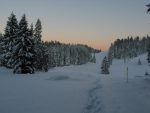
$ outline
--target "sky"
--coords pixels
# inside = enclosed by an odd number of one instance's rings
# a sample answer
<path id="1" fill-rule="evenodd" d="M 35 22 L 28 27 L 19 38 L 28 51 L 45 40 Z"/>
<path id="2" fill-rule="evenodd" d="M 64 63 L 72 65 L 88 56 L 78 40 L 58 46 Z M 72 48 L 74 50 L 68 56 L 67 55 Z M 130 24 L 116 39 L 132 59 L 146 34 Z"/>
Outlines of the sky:
<path id="1" fill-rule="evenodd" d="M 26 14 L 29 24 L 33 23 L 35 25 L 38 18 L 42 21 L 42 28 L 43 26 L 42 33 L 42 40 L 47 41 L 56 40 L 65 43 L 77 43 L 86 44 L 90 46 L 98 49 L 107 50 L 113 41 L 118 38 L 125 38 L 128 36 L 145 36 L 150 33 L 150 15 L 146 14 L 147 7 L 145 7 L 150 1 L 150 0 L 0 0 L 0 32 L 4 33 L 4 31 L 8 18 L 12 11 L 16 16 L 19 21 L 24 13 Z"/>

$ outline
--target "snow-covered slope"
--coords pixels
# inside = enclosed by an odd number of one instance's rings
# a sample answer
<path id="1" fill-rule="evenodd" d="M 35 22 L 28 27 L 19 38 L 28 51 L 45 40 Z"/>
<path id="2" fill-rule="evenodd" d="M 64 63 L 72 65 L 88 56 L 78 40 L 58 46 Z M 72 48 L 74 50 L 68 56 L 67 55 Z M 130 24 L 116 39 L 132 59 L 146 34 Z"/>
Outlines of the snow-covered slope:
<path id="1" fill-rule="evenodd" d="M 110 73 L 112 74 L 105 76 L 101 76 L 101 81 L 102 89 L 98 91 L 100 92 L 98 94 L 100 95 L 101 99 L 101 104 L 102 102 L 101 109 L 102 107 L 101 113 L 149 113 L 150 111 L 150 86 L 150 77 L 146 76 L 145 75 L 145 71 L 149 71 L 150 73 L 150 68 L 146 60 L 147 55 L 145 54 L 133 59 L 127 60 L 125 64 L 123 60 L 114 60 L 113 64 L 110 69 Z M 129 71 L 128 73 L 129 81 L 130 82 L 126 83 L 126 73 L 127 73 L 126 69 L 128 66 Z M 138 65 L 138 60 L 140 59 L 142 63 L 142 65 Z"/>
<path id="2" fill-rule="evenodd" d="M 145 77 L 145 70 L 150 72 L 150 68 L 147 63 L 146 59 L 146 55 L 139 56 L 141 60 L 142 64 L 141 66 L 137 65 L 138 60 L 139 58 L 128 60 L 126 64 L 124 64 L 123 60 L 114 60 L 113 64 L 110 69 L 110 75 L 104 75 L 100 74 L 100 68 L 101 62 L 104 57 L 107 53 L 101 53 L 96 55 L 97 62 L 96 64 L 90 63 L 83 65 L 77 66 L 73 66 L 59 67 L 51 69 L 48 73 L 44 73 L 40 72 L 33 75 L 26 75 L 12 74 L 12 70 L 8 70 L 4 68 L 0 68 L 0 113 L 149 113 L 150 111 L 150 81 L 149 77 Z M 126 69 L 127 65 L 129 69 L 129 83 L 126 83 Z"/>

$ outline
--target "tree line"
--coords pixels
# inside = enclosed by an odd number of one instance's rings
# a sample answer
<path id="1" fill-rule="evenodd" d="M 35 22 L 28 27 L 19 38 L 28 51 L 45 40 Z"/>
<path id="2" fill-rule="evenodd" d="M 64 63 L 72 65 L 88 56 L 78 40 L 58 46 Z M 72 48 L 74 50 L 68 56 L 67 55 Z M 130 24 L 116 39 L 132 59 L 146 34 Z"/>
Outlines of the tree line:
<path id="1" fill-rule="evenodd" d="M 130 58 L 136 57 L 141 54 L 146 53 L 149 47 L 150 43 L 150 38 L 147 34 L 147 36 L 142 38 L 136 37 L 135 38 L 129 37 L 125 39 L 118 39 L 112 44 L 111 45 L 109 49 L 109 54 L 112 54 L 112 57 L 115 58 L 119 59 Z"/>
<path id="2" fill-rule="evenodd" d="M 50 68 L 58 66 L 77 65 L 85 64 L 86 63 L 90 61 L 95 57 L 94 53 L 96 52 L 100 52 L 100 50 L 94 49 L 86 45 L 78 44 L 64 44 L 57 41 L 49 41 L 51 42 L 46 41 L 46 42 L 42 41 L 42 34 L 41 36 L 42 30 L 42 25 L 40 19 L 38 19 L 34 27 L 32 23 L 29 28 L 28 23 L 28 22 L 26 18 L 26 15 L 24 14 L 19 22 L 18 21 L 15 14 L 13 12 L 8 19 L 4 34 L 0 34 L 0 65 L 8 68 L 13 69 L 14 74 L 15 73 L 35 73 L 35 71 L 48 71 Z"/>
<path id="3" fill-rule="evenodd" d="M 124 62 L 126 62 L 126 59 L 129 58 L 137 57 L 139 55 L 147 52 L 148 53 L 147 56 L 147 60 L 149 64 L 150 62 L 150 38 L 147 34 L 147 36 L 140 39 L 139 37 L 134 38 L 130 37 L 129 37 L 125 39 L 118 39 L 113 43 L 111 45 L 108 52 L 108 55 L 104 57 L 104 58 L 101 65 L 101 73 L 104 74 L 109 74 L 109 68 L 112 63 L 113 58 L 120 59 L 124 59 Z M 150 13 L 150 3 L 145 6 L 149 9 L 147 9 L 147 13 Z M 138 63 L 138 65 L 141 65 L 141 62 L 139 58 Z M 146 74 L 147 75 L 148 75 L 147 71 Z"/>
<path id="4" fill-rule="evenodd" d="M 124 59 L 124 61 L 125 63 L 127 58 L 128 59 L 133 58 L 145 53 L 148 53 L 147 59 L 149 64 L 150 62 L 150 38 L 147 34 L 147 36 L 141 38 L 137 36 L 138 37 L 133 38 L 132 36 L 130 37 L 128 37 L 124 39 L 118 39 L 113 42 L 115 43 L 112 43 L 108 51 L 108 52 L 107 56 L 105 56 L 102 62 L 101 67 L 101 73 L 104 74 L 109 74 L 109 69 L 110 65 L 112 65 L 113 58 L 114 59 Z M 142 64 L 141 63 L 139 58 L 138 65 Z"/>

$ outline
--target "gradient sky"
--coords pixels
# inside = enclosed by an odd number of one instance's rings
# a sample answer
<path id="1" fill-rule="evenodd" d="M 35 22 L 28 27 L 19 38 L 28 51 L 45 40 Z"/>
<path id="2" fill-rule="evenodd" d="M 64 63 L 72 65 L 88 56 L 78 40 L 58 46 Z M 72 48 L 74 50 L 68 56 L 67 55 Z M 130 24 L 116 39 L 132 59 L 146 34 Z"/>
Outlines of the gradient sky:
<path id="1" fill-rule="evenodd" d="M 39 17 L 41 19 L 43 28 L 43 40 L 55 40 L 67 43 L 79 43 L 88 44 L 88 45 L 96 48 L 100 48 L 103 50 L 107 50 L 111 42 L 118 38 L 124 38 L 128 36 L 145 36 L 150 33 L 150 15 L 146 14 L 146 9 L 145 5 L 150 3 L 150 0 L 0 0 L 0 32 L 4 33 L 3 32 L 6 24 L 7 19 L 13 10 L 16 15 L 19 21 L 24 12 L 26 13 L 29 23 L 33 22 L 34 25 L 36 21 Z"/>

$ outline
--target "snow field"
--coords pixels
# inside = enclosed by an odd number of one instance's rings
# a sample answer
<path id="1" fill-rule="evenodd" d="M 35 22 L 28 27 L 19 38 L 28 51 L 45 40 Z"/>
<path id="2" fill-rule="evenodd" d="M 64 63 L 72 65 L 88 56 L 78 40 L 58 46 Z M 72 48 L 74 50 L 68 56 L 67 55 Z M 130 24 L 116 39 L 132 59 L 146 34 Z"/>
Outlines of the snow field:
<path id="1" fill-rule="evenodd" d="M 150 73 L 150 69 L 146 60 L 146 54 L 133 59 L 127 60 L 125 65 L 123 60 L 114 60 L 113 64 L 110 68 L 110 74 L 106 75 L 100 74 L 100 66 L 102 60 L 107 53 L 103 52 L 95 56 L 97 60 L 96 64 L 92 63 L 88 63 L 84 65 L 74 66 L 57 67 L 52 69 L 47 73 L 38 72 L 38 73 L 31 75 L 30 74 L 26 75 L 12 74 L 12 70 L 8 70 L 4 68 L 0 67 L 0 113 L 149 113 L 150 111 L 150 77 L 145 76 L 145 71 Z M 126 67 L 130 68 L 129 69 L 129 81 L 130 82 L 126 83 Z M 138 59 L 140 58 L 142 64 L 141 66 L 137 65 Z"/>

